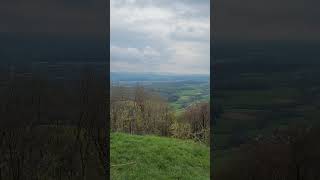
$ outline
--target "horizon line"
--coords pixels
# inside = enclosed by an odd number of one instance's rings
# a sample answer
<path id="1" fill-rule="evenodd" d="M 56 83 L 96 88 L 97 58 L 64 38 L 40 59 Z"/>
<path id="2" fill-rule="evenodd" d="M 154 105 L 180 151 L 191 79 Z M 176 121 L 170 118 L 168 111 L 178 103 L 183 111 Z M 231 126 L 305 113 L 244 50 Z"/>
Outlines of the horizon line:
<path id="1" fill-rule="evenodd" d="M 125 71 L 127 72 L 121 71 L 110 71 L 110 73 L 123 73 L 138 74 L 150 74 L 165 75 L 201 75 L 210 76 L 210 73 L 202 73 L 204 74 L 196 73 L 180 73 L 164 72 L 133 72 Z"/>

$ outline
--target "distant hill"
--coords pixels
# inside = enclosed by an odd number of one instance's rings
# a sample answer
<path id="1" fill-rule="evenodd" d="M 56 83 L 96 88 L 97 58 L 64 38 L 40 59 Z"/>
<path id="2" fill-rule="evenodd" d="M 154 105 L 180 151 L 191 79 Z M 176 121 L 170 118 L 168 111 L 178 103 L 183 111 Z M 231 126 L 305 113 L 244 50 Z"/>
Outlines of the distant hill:
<path id="1" fill-rule="evenodd" d="M 133 87 L 137 84 L 142 85 L 149 90 L 157 93 L 163 97 L 167 99 L 171 106 L 178 112 L 183 112 L 184 108 L 194 103 L 204 101 L 208 101 L 210 94 L 210 79 L 209 75 L 182 75 L 166 74 L 144 73 L 127 73 L 111 72 L 111 80 L 114 86 L 120 85 L 129 87 Z"/>
<path id="2" fill-rule="evenodd" d="M 146 73 L 136 73 L 116 72 L 112 72 L 111 71 L 110 76 L 112 82 L 125 82 L 129 83 L 144 82 L 170 82 L 189 81 L 208 82 L 209 80 L 209 75 L 186 75 L 166 74 Z"/>
<path id="3" fill-rule="evenodd" d="M 26 35 L 18 33 L 0 33 L 0 53 L 1 63 L 6 62 L 24 63 L 37 62 L 43 61 L 51 63 L 68 61 L 69 62 L 96 62 L 107 63 L 106 55 L 106 47 L 104 38 L 98 39 L 91 39 L 83 37 L 79 38 L 69 37 L 48 36 L 47 34 L 38 34 Z"/>
<path id="4" fill-rule="evenodd" d="M 142 136 L 119 133 L 113 133 L 111 136 L 111 179 L 117 180 L 120 179 L 190 179 L 205 180 L 210 179 L 210 169 L 209 147 L 191 141 L 177 140 L 179 139 L 150 136 Z"/>

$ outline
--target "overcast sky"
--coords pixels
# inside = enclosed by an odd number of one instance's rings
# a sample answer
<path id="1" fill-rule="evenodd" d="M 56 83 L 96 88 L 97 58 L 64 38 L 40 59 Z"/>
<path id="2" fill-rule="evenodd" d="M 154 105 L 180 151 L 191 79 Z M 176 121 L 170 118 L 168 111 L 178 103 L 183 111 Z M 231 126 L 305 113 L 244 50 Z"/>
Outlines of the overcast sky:
<path id="1" fill-rule="evenodd" d="M 109 13 L 106 9 L 107 1 L 103 0 L 14 0 L 0 0 L 0 56 L 20 59 L 23 55 L 23 62 L 39 57 L 54 60 L 52 57 L 65 57 L 69 56 L 76 57 L 104 57 L 106 50 L 106 41 L 108 33 L 106 22 L 109 18 Z"/>
<path id="2" fill-rule="evenodd" d="M 22 0 L 1 0 L 0 7 L 0 33 L 21 34 L 31 36 L 44 35 L 48 37 L 51 36 L 57 37 L 58 36 L 68 37 L 87 38 L 87 37 L 91 39 L 96 38 L 104 39 L 106 31 L 105 23 L 107 18 L 108 18 L 106 10 L 106 4 L 105 0 L 30 0 L 26 1 Z"/>
<path id="3" fill-rule="evenodd" d="M 214 15 L 213 20 L 213 26 L 212 28 L 215 32 L 213 36 L 215 40 L 230 40 L 234 41 L 245 40 L 320 40 L 320 10 L 319 12 L 320 4 L 320 0 L 214 0 L 213 7 L 213 11 Z"/>
<path id="4" fill-rule="evenodd" d="M 110 4 L 111 10 L 111 20 L 110 24 L 111 32 L 110 36 L 111 56 L 111 71 L 116 72 L 147 72 L 189 74 L 209 74 L 210 56 L 210 0 L 181 0 L 177 1 L 167 0 L 111 0 Z"/>

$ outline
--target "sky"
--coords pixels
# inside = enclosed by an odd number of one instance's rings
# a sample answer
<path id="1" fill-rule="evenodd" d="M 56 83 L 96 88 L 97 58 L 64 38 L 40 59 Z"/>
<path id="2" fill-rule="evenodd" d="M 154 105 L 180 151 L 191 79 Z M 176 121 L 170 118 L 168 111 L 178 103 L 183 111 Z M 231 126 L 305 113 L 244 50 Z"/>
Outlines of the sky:
<path id="1" fill-rule="evenodd" d="M 16 0 L 1 0 L 0 5 L 0 56 L 19 59 L 24 56 L 23 61 L 31 60 L 35 57 L 47 57 L 51 58 L 56 56 L 63 57 L 70 56 L 74 57 L 76 56 L 105 57 L 107 37 L 109 33 L 107 26 L 107 22 L 109 19 L 109 13 L 106 7 L 108 3 L 104 0 Z"/>
<path id="2" fill-rule="evenodd" d="M 105 0 L 30 0 L 26 1 L 22 0 L 2 0 L 0 4 L 0 33 L 18 33 L 31 36 L 36 34 L 50 36 L 62 36 L 66 38 L 71 37 L 83 38 L 87 37 L 91 39 L 98 36 L 101 37 L 102 33 L 106 34 L 106 27 L 105 23 L 107 18 L 108 13 L 105 8 L 107 3 Z"/>
<path id="3" fill-rule="evenodd" d="M 233 41 L 252 40 L 320 40 L 320 10 L 319 12 L 320 4 L 320 0 L 240 0 L 214 0 L 213 8 L 212 12 L 214 13 L 213 20 L 213 27 L 214 31 L 213 35 L 215 40 L 229 40 Z"/>
<path id="4" fill-rule="evenodd" d="M 11 55 L 19 54 L 17 48 L 29 51 L 32 55 L 48 51 L 64 53 L 73 50 L 78 53 L 88 51 L 89 56 L 94 56 L 96 47 L 100 47 L 101 56 L 104 56 L 105 46 L 109 32 L 107 26 L 110 17 L 111 35 L 110 39 L 111 63 L 111 71 L 118 71 L 180 73 L 209 73 L 210 55 L 210 47 L 209 43 L 210 29 L 213 30 L 212 36 L 214 40 L 229 40 L 233 41 L 250 40 L 320 40 L 320 0 L 212 0 L 211 6 L 213 6 L 210 18 L 210 5 L 209 0 L 110 0 L 110 15 L 106 7 L 109 3 L 105 0 L 0 0 L 0 56 L 11 48 Z M 209 22 L 211 18 L 212 22 L 211 29 Z M 24 47 L 33 48 L 33 51 Z"/>
<path id="5" fill-rule="evenodd" d="M 110 55 L 111 59 L 110 64 L 110 68 L 112 72 L 143 72 L 183 74 L 210 74 L 210 1 L 208 0 L 147 0 L 110 0 Z"/>

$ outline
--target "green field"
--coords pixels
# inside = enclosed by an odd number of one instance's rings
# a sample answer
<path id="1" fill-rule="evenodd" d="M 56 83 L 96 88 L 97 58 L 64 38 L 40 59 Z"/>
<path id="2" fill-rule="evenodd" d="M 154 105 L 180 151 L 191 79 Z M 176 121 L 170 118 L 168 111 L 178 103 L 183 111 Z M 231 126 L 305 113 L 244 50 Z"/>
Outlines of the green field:
<path id="1" fill-rule="evenodd" d="M 154 91 L 167 98 L 170 105 L 177 113 L 183 112 L 185 108 L 193 104 L 198 102 L 209 101 L 210 97 L 210 87 L 209 82 L 186 81 L 185 81 L 181 81 L 183 82 L 175 82 L 157 83 L 147 86 L 150 88 Z"/>
<path id="2" fill-rule="evenodd" d="M 250 143 L 257 137 L 270 137 L 274 131 L 301 125 L 315 126 L 319 124 L 320 106 L 319 102 L 320 98 L 320 75 L 319 70 L 320 64 L 309 60 L 300 61 L 302 59 L 294 60 L 299 57 L 286 54 L 291 56 L 286 59 L 275 61 L 266 56 L 260 55 L 255 59 L 265 59 L 269 61 L 251 60 L 246 60 L 247 56 L 242 55 L 232 61 L 222 61 L 216 64 L 219 69 L 218 75 L 215 81 L 215 85 L 213 97 L 214 108 L 219 109 L 219 114 L 215 112 L 214 135 L 214 141 L 215 149 L 213 167 L 214 165 L 214 172 L 223 172 L 229 169 L 228 173 L 236 172 L 230 166 L 240 158 L 243 151 L 239 148 Z M 275 57 L 280 56 L 276 53 Z"/>
<path id="3" fill-rule="evenodd" d="M 166 179 L 202 180 L 209 179 L 210 175 L 210 169 L 209 147 L 192 141 L 153 136 L 147 136 L 131 135 L 119 133 L 111 133 L 111 179 L 116 180 L 122 180 L 131 179 L 144 180 L 157 179 L 162 180 Z"/>

